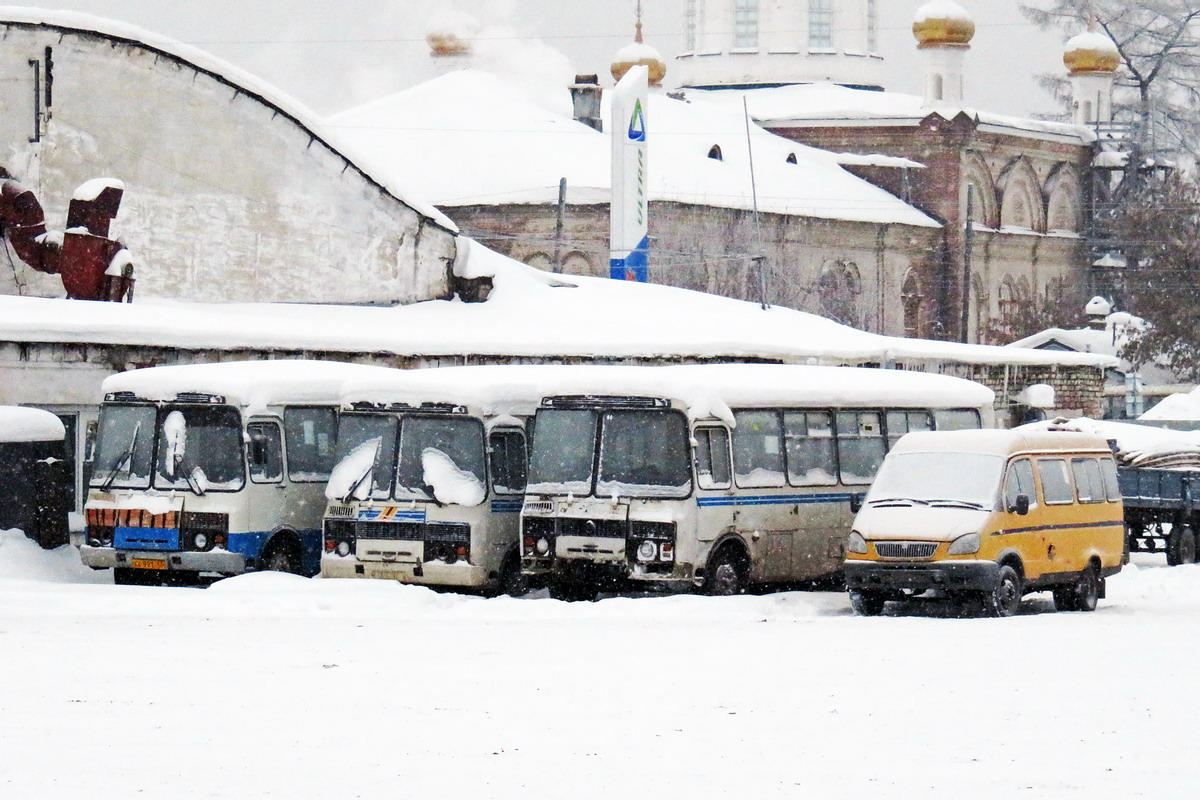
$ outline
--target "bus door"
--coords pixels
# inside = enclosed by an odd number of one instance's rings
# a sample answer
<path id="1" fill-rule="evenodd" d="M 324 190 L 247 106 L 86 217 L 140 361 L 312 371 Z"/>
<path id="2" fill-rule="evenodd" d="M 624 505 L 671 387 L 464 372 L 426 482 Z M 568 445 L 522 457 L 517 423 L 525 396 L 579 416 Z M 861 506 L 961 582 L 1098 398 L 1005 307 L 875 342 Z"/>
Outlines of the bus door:
<path id="1" fill-rule="evenodd" d="M 799 519 L 795 494 L 787 490 L 781 420 L 781 413 L 776 410 L 749 410 L 735 412 L 736 425 L 732 434 L 734 477 L 737 490 L 733 499 L 733 525 L 749 546 L 752 560 L 751 581 L 786 580 L 792 573 L 792 553 L 795 540 L 799 534 Z"/>
<path id="2" fill-rule="evenodd" d="M 693 436 L 696 479 L 696 524 L 694 530 L 695 540 L 705 544 L 710 543 L 732 528 L 735 492 L 733 486 L 729 431 L 721 426 L 700 426 L 695 429 Z"/>
<path id="3" fill-rule="evenodd" d="M 792 557 L 794 576 L 798 578 L 818 577 L 836 570 L 841 563 L 843 542 L 848 532 L 850 512 L 848 495 L 839 485 L 833 414 L 825 410 L 790 410 L 783 413 L 783 432 L 786 450 L 788 484 L 801 490 L 796 493 L 799 535 L 794 539 Z"/>

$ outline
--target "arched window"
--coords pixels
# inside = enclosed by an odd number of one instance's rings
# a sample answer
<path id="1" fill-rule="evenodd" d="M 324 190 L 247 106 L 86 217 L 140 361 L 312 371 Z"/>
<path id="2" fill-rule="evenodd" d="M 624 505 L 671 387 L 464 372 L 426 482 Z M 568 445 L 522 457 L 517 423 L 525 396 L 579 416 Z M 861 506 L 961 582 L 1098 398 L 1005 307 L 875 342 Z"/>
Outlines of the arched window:
<path id="1" fill-rule="evenodd" d="M 935 100 L 940 101 L 944 99 L 944 77 L 939 74 L 931 75 L 932 87 L 931 97 Z"/>
<path id="2" fill-rule="evenodd" d="M 856 265 L 851 262 L 833 261 L 826 264 L 818 280 L 817 290 L 822 315 L 837 322 L 856 327 L 861 327 L 861 315 L 859 309 L 860 298 L 862 291 L 860 278 Z"/>
<path id="3" fill-rule="evenodd" d="M 786 159 L 786 163 L 791 164 L 797 164 L 797 157 L 794 152 L 787 155 Z"/>
<path id="4" fill-rule="evenodd" d="M 923 295 L 919 281 L 914 270 L 910 270 L 904 280 L 902 288 L 901 297 L 903 312 L 903 324 L 904 336 L 910 338 L 919 338 L 921 334 L 921 318 Z"/>
<path id="5" fill-rule="evenodd" d="M 997 295 L 999 319 L 1002 324 L 1007 325 L 1015 322 L 1020 302 L 1019 295 L 1016 284 L 1011 276 L 1005 276 L 999 286 Z"/>
<path id="6" fill-rule="evenodd" d="M 1045 214 L 1040 185 L 1035 171 L 1025 157 L 1018 157 L 1007 165 L 1000 179 L 998 188 L 1001 194 L 1000 219 L 1001 226 L 1045 232 Z"/>
<path id="7" fill-rule="evenodd" d="M 710 148 L 707 157 L 714 160 L 723 161 L 723 154 L 719 145 L 715 144 Z"/>
<path id="8" fill-rule="evenodd" d="M 1046 183 L 1045 192 L 1048 199 L 1046 228 L 1048 232 L 1065 233 L 1075 233 L 1081 230 L 1081 221 L 1082 189 L 1078 178 L 1070 166 L 1064 163 L 1057 168 Z"/>
<path id="9" fill-rule="evenodd" d="M 999 212 L 995 186 L 987 163 L 979 153 L 970 151 L 965 154 L 963 165 L 963 182 L 966 187 L 970 187 L 972 212 L 971 219 L 979 226 L 994 228 L 999 227 Z M 964 218 L 967 201 L 967 190 L 965 187 L 962 196 Z"/>

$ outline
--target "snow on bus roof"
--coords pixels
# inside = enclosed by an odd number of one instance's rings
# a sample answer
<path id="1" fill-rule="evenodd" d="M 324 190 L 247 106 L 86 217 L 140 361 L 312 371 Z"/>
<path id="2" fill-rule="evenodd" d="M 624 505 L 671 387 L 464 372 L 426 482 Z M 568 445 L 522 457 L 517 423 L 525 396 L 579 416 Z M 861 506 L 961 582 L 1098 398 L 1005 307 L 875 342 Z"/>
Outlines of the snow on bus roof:
<path id="1" fill-rule="evenodd" d="M 94 34 L 142 45 L 149 49 L 160 52 L 220 79 L 255 96 L 293 120 L 314 137 L 342 157 L 395 197 L 450 231 L 458 231 L 457 226 L 433 205 L 407 189 L 407 182 L 401 183 L 395 174 L 388 175 L 381 170 L 378 164 L 369 164 L 349 157 L 348 144 L 322 128 L 319 116 L 304 104 L 272 84 L 205 51 L 132 24 L 80 12 L 42 9 L 34 7 L 0 6 L 0 25 L 7 23 L 42 26 Z"/>
<path id="2" fill-rule="evenodd" d="M 0 443 L 10 443 L 44 441 L 62 441 L 66 435 L 63 423 L 56 415 L 40 409 L 14 406 L 0 406 Z"/>
<path id="3" fill-rule="evenodd" d="M 424 358 L 453 357 L 509 358 L 769 360 L 796 363 L 851 364 L 902 362 L 931 362 L 997 365 L 1072 365 L 1104 368 L 1118 365 L 1114 357 L 1096 354 L 1001 347 L 890 337 L 854 329 L 815 315 L 777 306 L 762 310 L 758 304 L 668 286 L 546 273 L 510 259 L 467 239 L 460 239 L 460 277 L 491 277 L 494 287 L 486 302 L 431 301 L 396 307 L 327 306 L 296 304 L 206 304 L 140 299 L 134 304 L 102 303 L 0 295 L 0 342 L 76 342 L 167 347 L 188 350 L 302 350 L 329 353 L 378 353 Z"/>
<path id="4" fill-rule="evenodd" d="M 417 405 L 423 402 L 445 402 L 465 405 L 485 415 L 532 413 L 546 396 L 579 396 L 652 397 L 675 401 L 687 407 L 690 417 L 731 419 L 729 408 L 797 407 L 802 406 L 830 407 L 990 408 L 995 394 L 985 386 L 964 379 L 918 372 L 862 368 L 769 364 L 698 364 L 661 366 L 556 365 L 472 366 L 394 372 L 346 382 L 343 393 L 343 404 L 360 401 Z"/>
<path id="5" fill-rule="evenodd" d="M 393 371 L 388 368 L 339 362 L 296 359 L 291 360 L 241 361 L 201 364 L 153 367 L 119 373 L 104 379 L 102 392 L 131 392 L 140 399 L 154 401 L 171 401 L 183 393 L 199 393 L 223 396 L 229 404 L 259 409 L 271 404 L 284 402 L 301 403 L 335 404 L 339 401 L 342 384 L 349 379 Z"/>

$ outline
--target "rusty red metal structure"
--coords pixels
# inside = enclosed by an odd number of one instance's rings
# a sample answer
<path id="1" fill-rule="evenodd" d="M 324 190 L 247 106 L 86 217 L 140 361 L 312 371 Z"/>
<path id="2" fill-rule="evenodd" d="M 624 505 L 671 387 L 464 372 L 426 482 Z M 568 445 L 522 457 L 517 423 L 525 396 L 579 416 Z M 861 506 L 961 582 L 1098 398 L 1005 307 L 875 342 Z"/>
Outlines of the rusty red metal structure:
<path id="1" fill-rule="evenodd" d="M 124 191 L 119 182 L 100 178 L 79 186 L 69 206 L 66 231 L 47 231 L 43 208 L 34 193 L 0 169 L 0 223 L 17 256 L 30 267 L 43 273 L 59 275 L 69 298 L 100 301 L 131 301 L 133 288 L 132 261 L 123 243 L 109 236 L 111 222 L 116 217 Z"/>

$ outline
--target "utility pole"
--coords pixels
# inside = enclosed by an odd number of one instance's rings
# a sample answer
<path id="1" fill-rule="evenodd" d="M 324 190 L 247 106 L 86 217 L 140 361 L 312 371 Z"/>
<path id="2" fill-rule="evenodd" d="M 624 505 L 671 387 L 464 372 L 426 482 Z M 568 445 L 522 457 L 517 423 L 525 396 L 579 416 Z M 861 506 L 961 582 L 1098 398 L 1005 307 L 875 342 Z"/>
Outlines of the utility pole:
<path id="1" fill-rule="evenodd" d="M 562 273 L 561 247 L 563 235 L 566 199 L 567 178 L 562 176 L 559 185 L 559 189 L 556 219 L 554 253 L 552 267 L 554 273 Z"/>
<path id="2" fill-rule="evenodd" d="M 972 267 L 974 195 L 973 185 L 968 183 L 967 188 L 966 222 L 965 228 L 961 304 L 961 315 L 960 324 L 961 338 L 964 343 L 968 342 L 969 326 L 970 289 Z"/>

